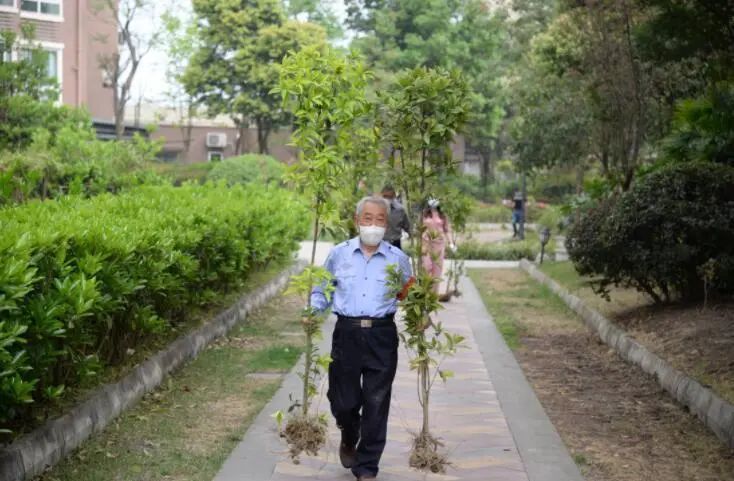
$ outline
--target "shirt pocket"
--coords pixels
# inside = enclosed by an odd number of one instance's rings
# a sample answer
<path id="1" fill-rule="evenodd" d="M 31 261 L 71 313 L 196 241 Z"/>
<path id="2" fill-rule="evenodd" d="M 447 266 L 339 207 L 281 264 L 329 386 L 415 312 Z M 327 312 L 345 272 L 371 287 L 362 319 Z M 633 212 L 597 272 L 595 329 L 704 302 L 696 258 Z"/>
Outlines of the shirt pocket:
<path id="1" fill-rule="evenodd" d="M 354 286 L 356 278 L 355 274 L 348 270 L 337 270 L 335 273 L 336 285 L 336 289 L 345 294 L 345 295 L 349 295 L 354 290 Z"/>
<path id="2" fill-rule="evenodd" d="M 394 296 L 389 296 L 389 287 L 387 281 L 384 279 L 378 279 L 374 281 L 374 301 L 381 304 L 388 303 L 394 300 Z"/>

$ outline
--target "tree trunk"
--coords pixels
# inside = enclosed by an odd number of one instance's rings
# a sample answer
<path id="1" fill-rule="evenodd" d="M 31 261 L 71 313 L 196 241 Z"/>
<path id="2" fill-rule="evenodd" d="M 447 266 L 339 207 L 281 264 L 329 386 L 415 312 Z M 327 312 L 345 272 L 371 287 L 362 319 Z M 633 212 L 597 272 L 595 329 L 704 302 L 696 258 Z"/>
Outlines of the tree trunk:
<path id="1" fill-rule="evenodd" d="M 241 155 L 243 151 L 244 143 L 245 141 L 246 127 L 243 126 L 243 122 L 239 121 L 235 121 L 237 128 L 238 133 L 238 137 L 237 141 L 235 145 L 235 155 Z"/>
<path id="2" fill-rule="evenodd" d="M 584 188 L 585 166 L 584 162 L 579 162 L 576 167 L 576 194 L 581 194 Z"/>
<path id="3" fill-rule="evenodd" d="M 124 103 L 121 98 L 118 87 L 117 82 L 113 86 L 114 93 L 113 96 L 113 107 L 115 118 L 115 134 L 117 140 L 122 140 L 124 133 Z"/>
<path id="4" fill-rule="evenodd" d="M 304 362 L 303 385 L 303 389 L 302 412 L 305 418 L 308 414 L 309 406 L 310 375 L 311 371 L 311 363 L 313 346 L 312 337 L 309 331 L 306 334 L 306 346 L 304 355 L 305 357 Z"/>
<path id="5" fill-rule="evenodd" d="M 425 361 L 421 364 L 420 373 L 420 379 L 422 395 L 422 402 L 423 418 L 421 434 L 425 436 L 429 434 L 429 402 L 430 392 L 428 363 Z"/>
<path id="6" fill-rule="evenodd" d="M 183 138 L 184 146 L 184 152 L 187 158 L 190 151 L 191 144 L 192 140 L 193 124 L 193 119 L 194 113 L 196 109 L 193 103 L 190 100 L 187 107 L 187 115 L 184 132 Z"/>
<path id="7" fill-rule="evenodd" d="M 265 154 L 269 153 L 268 144 L 269 131 L 270 129 L 267 121 L 258 117 L 257 122 L 257 133 L 259 153 L 261 154 Z"/>
<path id="8" fill-rule="evenodd" d="M 311 364 L 311 360 L 313 353 L 313 342 L 311 330 L 311 326 L 306 326 L 306 343 L 303 382 L 303 401 L 302 411 L 304 416 L 308 416 L 309 403 L 310 375 L 312 367 Z M 312 246 L 311 255 L 311 265 L 315 265 L 315 261 L 320 222 L 320 218 L 318 213 L 314 221 Z M 308 303 L 309 311 L 311 306 L 311 300 L 309 295 Z M 308 292 L 312 292 L 313 286 L 309 286 Z"/>

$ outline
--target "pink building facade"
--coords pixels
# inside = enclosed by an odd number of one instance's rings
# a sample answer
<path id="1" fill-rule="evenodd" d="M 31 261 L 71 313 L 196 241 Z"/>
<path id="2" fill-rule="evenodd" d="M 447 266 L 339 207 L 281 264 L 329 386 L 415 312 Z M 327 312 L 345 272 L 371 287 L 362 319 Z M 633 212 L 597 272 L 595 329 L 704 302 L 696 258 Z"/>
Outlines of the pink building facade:
<path id="1" fill-rule="evenodd" d="M 99 58 L 117 53 L 117 28 L 113 12 L 100 6 L 104 3 L 96 0 L 0 0 L 0 30 L 20 31 L 21 23 L 31 23 L 35 30 L 35 43 L 48 53 L 48 75 L 57 79 L 60 89 L 62 102 L 67 105 L 86 108 L 93 119 L 108 122 L 113 121 L 113 90 L 106 85 Z"/>

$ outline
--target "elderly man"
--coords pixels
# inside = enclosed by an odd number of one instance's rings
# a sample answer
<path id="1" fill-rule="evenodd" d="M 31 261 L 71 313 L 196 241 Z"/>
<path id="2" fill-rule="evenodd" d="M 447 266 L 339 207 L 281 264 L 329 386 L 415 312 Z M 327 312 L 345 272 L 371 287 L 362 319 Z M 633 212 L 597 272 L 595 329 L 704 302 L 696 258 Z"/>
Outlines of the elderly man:
<path id="1" fill-rule="evenodd" d="M 340 460 L 361 481 L 374 480 L 378 472 L 378 464 L 385 445 L 392 384 L 397 366 L 398 333 L 394 320 L 398 300 L 388 291 L 386 267 L 395 263 L 401 270 L 404 284 L 408 283 L 411 273 L 409 258 L 401 251 L 383 240 L 390 211 L 389 201 L 380 197 L 365 197 L 357 205 L 355 223 L 359 228 L 359 236 L 333 247 L 324 265 L 334 277 L 335 289 L 331 300 L 337 321 L 333 334 L 328 396 L 332 412 L 341 431 Z M 322 288 L 318 287 L 312 293 L 311 302 L 313 307 L 322 311 L 330 306 Z"/>

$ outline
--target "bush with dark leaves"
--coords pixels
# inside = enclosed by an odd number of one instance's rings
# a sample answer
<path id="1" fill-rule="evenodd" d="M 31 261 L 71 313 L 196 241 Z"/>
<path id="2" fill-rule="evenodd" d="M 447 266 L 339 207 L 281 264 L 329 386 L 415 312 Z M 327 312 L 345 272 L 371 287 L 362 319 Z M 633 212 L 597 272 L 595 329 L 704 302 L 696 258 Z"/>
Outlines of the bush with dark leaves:
<path id="1" fill-rule="evenodd" d="M 594 276 L 596 290 L 607 297 L 610 285 L 632 287 L 647 294 L 657 302 L 679 298 L 690 300 L 702 299 L 706 292 L 723 294 L 734 293 L 734 168 L 725 165 L 701 162 L 672 165 L 641 178 L 628 192 L 604 201 L 582 212 L 568 233 L 567 246 L 570 257 L 580 274 Z"/>

